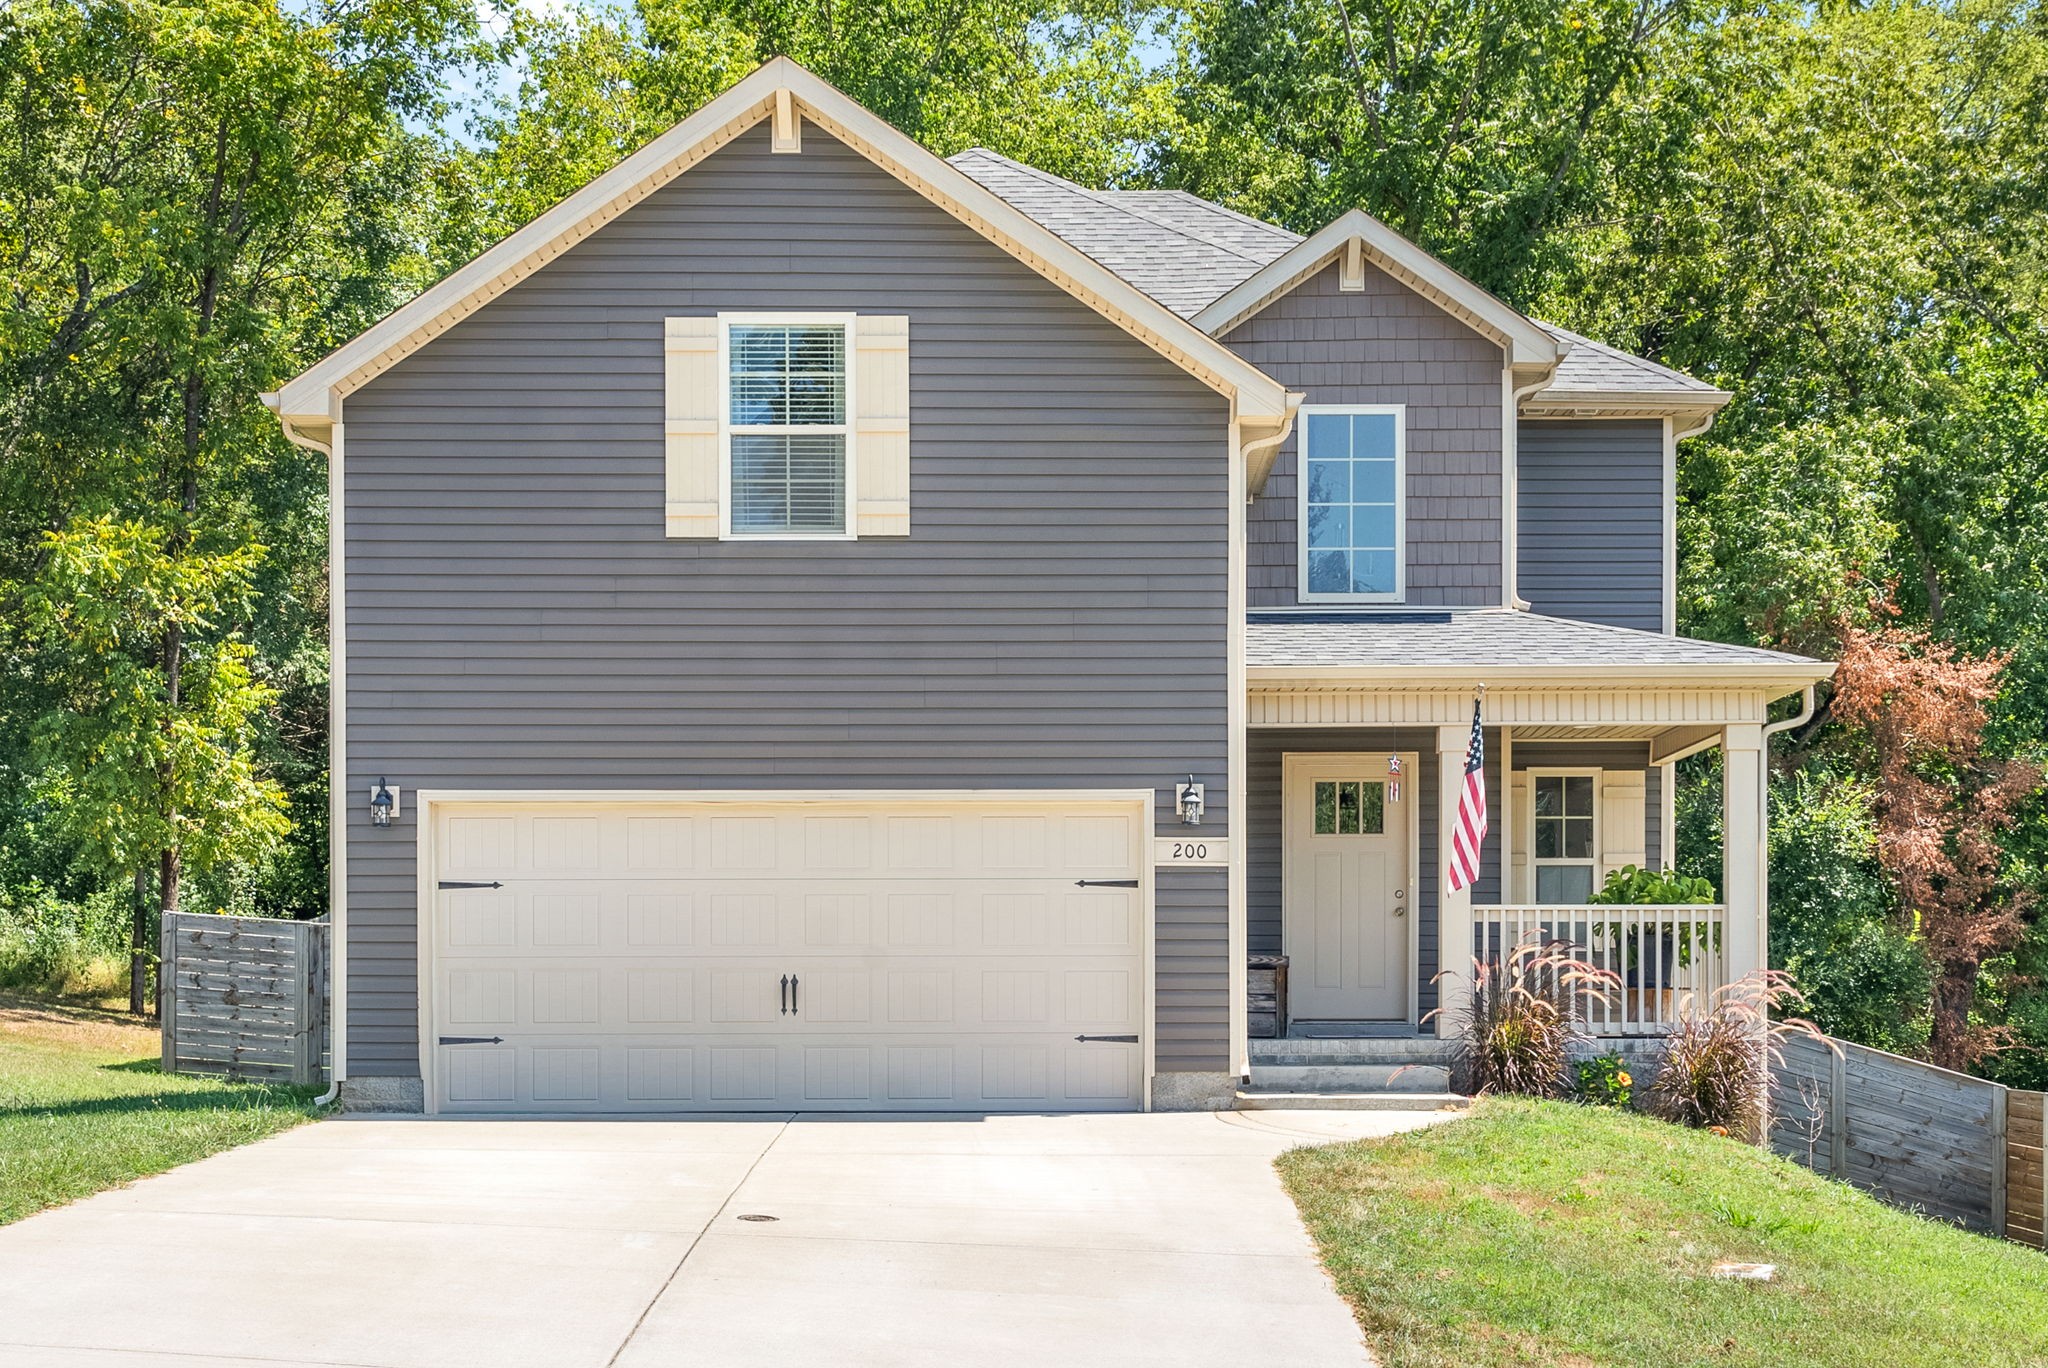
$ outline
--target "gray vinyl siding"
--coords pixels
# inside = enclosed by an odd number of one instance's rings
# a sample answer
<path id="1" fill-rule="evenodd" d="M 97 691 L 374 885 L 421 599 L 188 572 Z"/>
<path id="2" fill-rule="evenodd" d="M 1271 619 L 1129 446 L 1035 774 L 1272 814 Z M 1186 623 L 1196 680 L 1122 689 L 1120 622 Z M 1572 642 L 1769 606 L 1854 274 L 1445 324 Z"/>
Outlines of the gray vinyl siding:
<path id="1" fill-rule="evenodd" d="M 1502 349 L 1391 277 L 1368 267 L 1363 293 L 1341 293 L 1334 265 L 1303 283 L 1224 336 L 1228 346 L 1313 404 L 1402 404 L 1407 406 L 1407 603 L 1431 606 L 1499 605 L 1502 601 Z M 1297 434 L 1288 438 L 1248 516 L 1248 603 L 1253 607 L 1287 606 L 1298 602 Z"/>
<path id="2" fill-rule="evenodd" d="M 417 1072 L 415 793 L 419 789 L 1144 788 L 1160 792 L 1161 830 L 1171 830 L 1172 782 L 1191 771 L 1208 783 L 1211 829 L 1227 830 L 1227 413 L 1222 399 L 812 125 L 799 155 L 770 155 L 765 126 L 746 134 L 351 397 L 346 404 L 348 791 L 387 777 L 408 794 L 401 822 L 381 832 L 349 804 L 349 1070 L 360 1077 Z M 767 309 L 901 313 L 911 317 L 912 536 L 853 542 L 693 542 L 664 536 L 663 317 Z M 1161 877 L 1158 902 L 1159 1068 L 1227 1069 L 1225 876 L 1207 870 Z"/>
<path id="3" fill-rule="evenodd" d="M 1649 868 L 1661 868 L 1670 858 L 1663 849 L 1662 828 L 1662 797 L 1664 769 L 1649 765 L 1648 742 L 1516 742 L 1511 762 L 1516 772 L 1529 769 L 1598 767 L 1603 770 L 1641 770 L 1645 776 L 1645 857 Z"/>
<path id="4" fill-rule="evenodd" d="M 1359 752 L 1374 756 L 1410 750 L 1418 755 L 1417 771 L 1411 778 L 1417 823 L 1416 920 L 1419 1014 L 1434 1010 L 1439 1001 L 1432 979 L 1439 969 L 1438 904 L 1440 885 L 1438 761 L 1435 728 L 1314 728 L 1253 729 L 1249 732 L 1246 764 L 1248 821 L 1246 847 L 1248 944 L 1251 954 L 1281 953 L 1283 946 L 1283 760 L 1288 753 Z M 1499 833 L 1497 820 L 1481 848 L 1481 875 L 1473 890 L 1475 904 L 1499 903 L 1501 890 Z M 1497 817 L 1501 810 L 1499 766 L 1488 764 L 1489 811 Z M 1489 756 L 1498 754 L 1498 732 L 1490 728 L 1485 735 Z"/>
<path id="5" fill-rule="evenodd" d="M 1657 420 L 1523 422 L 1518 431 L 1518 591 L 1538 613 L 1653 631 L 1665 631 L 1665 507 L 1672 494 L 1665 487 L 1663 424 Z"/>

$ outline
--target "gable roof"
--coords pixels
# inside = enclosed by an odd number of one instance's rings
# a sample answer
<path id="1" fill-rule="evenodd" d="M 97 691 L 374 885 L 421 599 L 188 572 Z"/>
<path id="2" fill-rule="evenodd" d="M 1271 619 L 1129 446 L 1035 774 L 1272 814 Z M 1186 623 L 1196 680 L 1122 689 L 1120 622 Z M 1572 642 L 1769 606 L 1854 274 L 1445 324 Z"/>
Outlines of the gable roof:
<path id="1" fill-rule="evenodd" d="M 1222 307 L 1224 299 L 1305 241 L 1300 235 L 1180 191 L 1097 191 L 978 147 L 950 158 L 953 164 L 1155 298 L 1193 319 L 1235 312 Z M 1525 412 L 1563 415 L 1574 412 L 1662 411 L 1712 413 L 1732 396 L 1684 374 L 1540 320 L 1528 320 L 1545 333 L 1561 356 L 1549 385 L 1524 403 Z M 1330 254 L 1314 253 L 1315 265 L 1266 297 L 1268 303 L 1335 257 L 1334 245 Z M 1207 328 L 1219 333 L 1241 319 L 1232 318 Z"/>
<path id="2" fill-rule="evenodd" d="M 1368 260 L 1475 329 L 1497 340 L 1507 351 L 1511 366 L 1541 372 L 1553 371 L 1564 351 L 1553 337 L 1510 306 L 1366 212 L 1354 208 L 1297 243 L 1203 308 L 1193 319 L 1203 330 L 1219 335 L 1253 315 L 1358 245 Z"/>
<path id="3" fill-rule="evenodd" d="M 806 118 L 1035 271 L 1232 401 L 1234 417 L 1254 429 L 1277 431 L 1290 419 L 1293 403 L 1285 388 L 1170 308 L 1020 208 L 930 152 L 840 91 L 785 56 L 766 63 L 682 121 L 264 398 L 290 431 L 319 440 L 340 419 L 343 399 L 764 119 L 775 117 L 779 144 Z"/>

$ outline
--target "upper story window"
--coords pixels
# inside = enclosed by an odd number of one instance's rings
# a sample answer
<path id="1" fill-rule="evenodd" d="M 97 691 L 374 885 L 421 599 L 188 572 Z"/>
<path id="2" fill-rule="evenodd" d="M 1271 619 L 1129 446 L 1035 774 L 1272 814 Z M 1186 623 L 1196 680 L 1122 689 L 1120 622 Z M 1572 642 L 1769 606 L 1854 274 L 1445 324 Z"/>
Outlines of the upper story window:
<path id="1" fill-rule="evenodd" d="M 1598 775 L 1594 771 L 1544 773 L 1535 771 L 1529 775 L 1535 900 L 1539 904 L 1584 904 L 1596 889 L 1598 863 L 1597 808 Z"/>
<path id="2" fill-rule="evenodd" d="M 1405 416 L 1403 406 L 1304 406 L 1301 412 L 1300 597 L 1305 601 L 1399 601 L 1405 591 Z"/>
<path id="3" fill-rule="evenodd" d="M 848 533 L 849 443 L 849 320 L 831 317 L 726 319 L 724 363 L 728 532 L 734 536 L 844 536 Z"/>

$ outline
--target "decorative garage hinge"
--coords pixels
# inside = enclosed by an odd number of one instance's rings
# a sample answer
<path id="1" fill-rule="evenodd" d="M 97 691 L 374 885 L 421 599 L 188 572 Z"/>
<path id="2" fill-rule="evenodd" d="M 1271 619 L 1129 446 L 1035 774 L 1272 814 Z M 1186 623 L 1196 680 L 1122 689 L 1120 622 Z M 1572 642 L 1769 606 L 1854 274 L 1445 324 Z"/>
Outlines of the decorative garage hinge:
<path id="1" fill-rule="evenodd" d="M 464 889 L 499 889 L 504 886 L 499 882 L 451 881 L 440 881 L 436 887 L 441 890 Z"/>
<path id="2" fill-rule="evenodd" d="M 1076 881 L 1076 887 L 1091 887 L 1138 888 L 1140 884 L 1138 879 L 1081 879 Z"/>
<path id="3" fill-rule="evenodd" d="M 440 1036 L 437 1041 L 441 1045 L 500 1044 L 503 1037 L 449 1036 Z"/>
<path id="4" fill-rule="evenodd" d="M 1139 1037 L 1134 1034 L 1096 1035 L 1081 1034 L 1075 1037 L 1076 1042 L 1087 1043 L 1122 1043 L 1135 1044 L 1139 1042 Z"/>

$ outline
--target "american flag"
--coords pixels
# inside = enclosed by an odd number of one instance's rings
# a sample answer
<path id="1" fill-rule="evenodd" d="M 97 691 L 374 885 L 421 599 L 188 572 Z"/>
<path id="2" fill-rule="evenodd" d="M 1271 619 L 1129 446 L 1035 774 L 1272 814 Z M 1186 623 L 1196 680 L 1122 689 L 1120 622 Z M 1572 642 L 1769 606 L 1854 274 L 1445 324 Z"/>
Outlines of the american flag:
<path id="1" fill-rule="evenodd" d="M 1479 874 L 1481 848 L 1488 829 L 1483 732 L 1480 701 L 1475 699 L 1472 725 L 1464 771 L 1464 784 L 1459 797 L 1450 846 L 1451 851 L 1447 871 L 1448 887 L 1451 892 L 1463 891 L 1475 882 Z"/>

